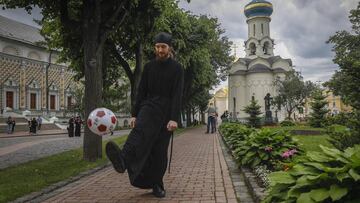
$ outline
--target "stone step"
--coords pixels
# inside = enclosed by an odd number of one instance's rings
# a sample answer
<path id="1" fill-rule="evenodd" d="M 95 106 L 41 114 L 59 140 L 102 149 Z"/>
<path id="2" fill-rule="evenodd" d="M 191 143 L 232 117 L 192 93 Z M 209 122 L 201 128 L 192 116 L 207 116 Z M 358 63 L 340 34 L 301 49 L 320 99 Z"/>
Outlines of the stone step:
<path id="1" fill-rule="evenodd" d="M 48 124 L 42 124 L 41 129 L 42 130 L 56 130 L 60 129 L 59 127 L 52 123 Z M 15 127 L 14 131 L 18 132 L 21 131 L 29 131 L 29 126 L 26 124 L 25 124 L 21 123 L 23 124 L 15 125 Z M 7 125 L 1 125 L 0 128 L 0 132 L 5 132 L 6 134 L 7 129 Z"/>
<path id="2" fill-rule="evenodd" d="M 14 117 L 14 118 L 17 124 L 18 123 L 27 123 L 27 119 L 23 117 Z M 6 123 L 8 118 L 6 117 L 0 117 L 0 123 Z"/>

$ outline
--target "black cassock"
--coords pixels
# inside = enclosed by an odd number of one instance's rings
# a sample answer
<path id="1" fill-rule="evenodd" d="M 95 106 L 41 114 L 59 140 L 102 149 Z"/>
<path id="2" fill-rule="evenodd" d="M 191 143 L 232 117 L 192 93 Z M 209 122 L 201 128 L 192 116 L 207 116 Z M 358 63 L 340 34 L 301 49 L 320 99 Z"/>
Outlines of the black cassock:
<path id="1" fill-rule="evenodd" d="M 131 131 L 127 140 L 123 148 L 123 153 L 127 166 L 130 182 L 133 186 L 145 189 L 152 188 L 154 184 L 163 185 L 163 177 L 166 171 L 168 159 L 167 158 L 167 152 L 171 134 L 167 129 L 167 123 L 171 120 L 179 122 L 180 109 L 182 97 L 184 72 L 180 64 L 170 58 L 163 61 L 153 60 L 145 65 L 138 91 L 134 110 L 131 115 L 136 118 L 136 123 L 135 128 Z"/>

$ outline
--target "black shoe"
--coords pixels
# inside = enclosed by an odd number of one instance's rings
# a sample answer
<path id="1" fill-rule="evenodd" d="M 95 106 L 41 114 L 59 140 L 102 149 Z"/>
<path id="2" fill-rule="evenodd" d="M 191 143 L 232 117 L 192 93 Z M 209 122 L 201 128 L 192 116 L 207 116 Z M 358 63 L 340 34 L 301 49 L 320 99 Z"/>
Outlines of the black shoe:
<path id="1" fill-rule="evenodd" d="M 121 155 L 121 151 L 120 149 L 115 142 L 111 141 L 109 141 L 106 145 L 106 155 L 113 165 L 114 169 L 119 173 L 124 173 L 126 169 L 126 167 L 124 159 Z"/>
<path id="2" fill-rule="evenodd" d="M 166 193 L 164 189 L 162 189 L 164 188 L 158 185 L 154 185 L 153 188 L 152 194 L 156 197 L 161 198 L 165 197 Z"/>

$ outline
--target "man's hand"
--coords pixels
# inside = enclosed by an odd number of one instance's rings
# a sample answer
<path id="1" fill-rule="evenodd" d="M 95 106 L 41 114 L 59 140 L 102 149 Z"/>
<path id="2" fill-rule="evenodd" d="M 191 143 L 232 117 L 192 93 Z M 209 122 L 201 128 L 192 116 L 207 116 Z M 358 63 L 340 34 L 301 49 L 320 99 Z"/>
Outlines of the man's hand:
<path id="1" fill-rule="evenodd" d="M 135 127 L 136 119 L 136 117 L 131 117 L 130 120 L 130 127 L 133 128 Z"/>
<path id="2" fill-rule="evenodd" d="M 167 127 L 168 131 L 172 131 L 176 130 L 176 129 L 178 126 L 177 122 L 170 120 L 167 125 Z"/>

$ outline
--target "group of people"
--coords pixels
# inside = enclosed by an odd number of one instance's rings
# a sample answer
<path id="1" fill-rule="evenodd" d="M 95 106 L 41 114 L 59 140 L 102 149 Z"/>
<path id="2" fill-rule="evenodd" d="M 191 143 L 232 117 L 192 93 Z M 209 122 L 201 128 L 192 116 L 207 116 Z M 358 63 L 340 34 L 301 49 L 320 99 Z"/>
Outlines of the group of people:
<path id="1" fill-rule="evenodd" d="M 15 119 L 10 116 L 9 116 L 6 123 L 7 125 L 7 132 L 8 134 L 12 134 L 14 131 L 16 123 Z"/>
<path id="2" fill-rule="evenodd" d="M 37 130 L 41 130 L 42 123 L 42 119 L 41 116 L 39 116 L 36 118 L 34 117 L 28 120 L 29 131 L 30 135 L 35 135 L 37 134 Z"/>
<path id="3" fill-rule="evenodd" d="M 68 136 L 70 137 L 74 137 L 75 134 L 75 137 L 80 137 L 81 135 L 81 126 L 83 123 L 83 122 L 80 116 L 75 116 L 77 117 L 71 117 L 68 122 L 68 126 L 67 128 L 68 132 Z"/>
<path id="4" fill-rule="evenodd" d="M 211 129 L 211 133 L 212 133 L 216 132 L 217 128 L 218 112 L 217 114 L 216 107 L 214 107 L 213 103 L 210 103 L 210 104 L 207 110 L 208 117 L 207 124 L 207 131 L 204 133 L 209 133 Z M 228 121 L 229 117 L 229 113 L 226 109 L 223 114 L 222 114 L 220 118 L 221 118 L 222 122 L 224 122 Z"/>

